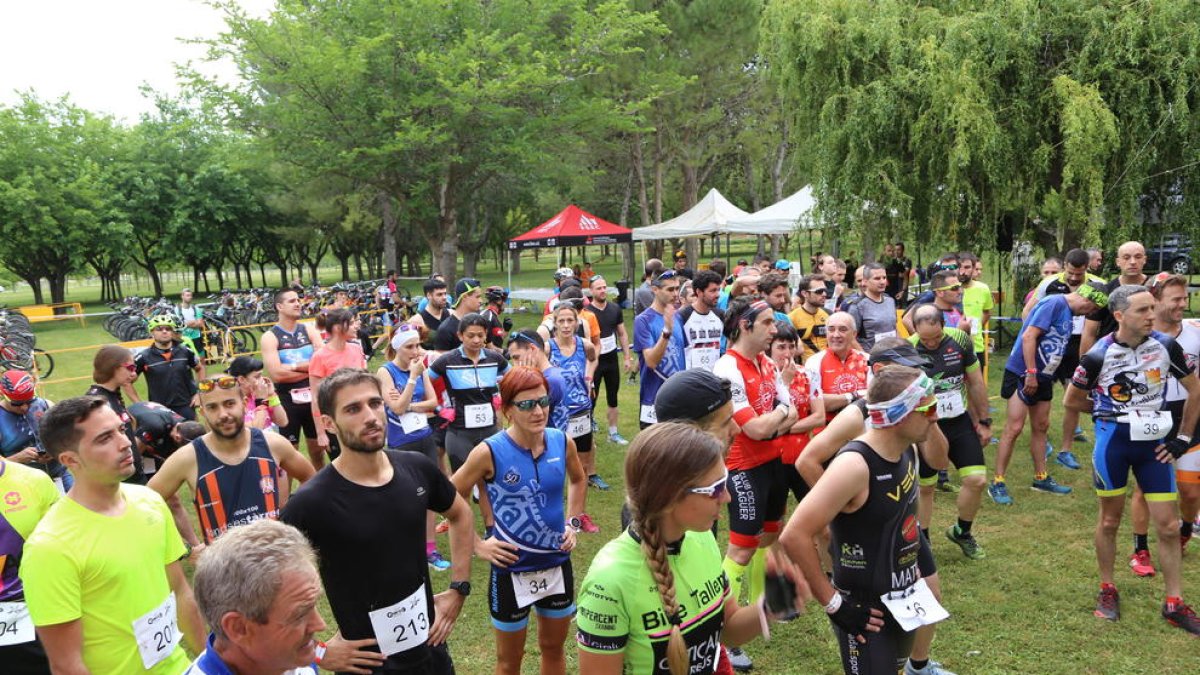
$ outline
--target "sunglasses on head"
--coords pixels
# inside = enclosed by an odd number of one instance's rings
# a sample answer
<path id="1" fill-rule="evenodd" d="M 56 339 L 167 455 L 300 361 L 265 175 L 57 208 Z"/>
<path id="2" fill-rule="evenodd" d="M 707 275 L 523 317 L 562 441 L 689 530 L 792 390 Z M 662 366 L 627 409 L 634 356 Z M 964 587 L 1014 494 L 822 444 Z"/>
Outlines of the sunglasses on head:
<path id="1" fill-rule="evenodd" d="M 944 291 L 961 290 L 962 286 L 961 284 L 953 284 L 949 285 L 933 289 L 933 290 L 938 291 Z"/>
<path id="2" fill-rule="evenodd" d="M 656 278 L 655 282 L 660 283 L 667 280 L 675 278 L 679 275 L 675 270 L 665 270 Z"/>
<path id="3" fill-rule="evenodd" d="M 217 388 L 227 390 L 238 386 L 236 378 L 229 375 L 224 375 L 202 380 L 198 383 L 199 392 L 204 393 L 210 392 Z"/>
<path id="4" fill-rule="evenodd" d="M 513 404 L 518 410 L 525 412 L 531 412 L 536 406 L 545 409 L 550 407 L 550 398 L 547 394 L 539 398 L 518 401 Z"/>
<path id="5" fill-rule="evenodd" d="M 712 499 L 720 499 L 727 491 L 728 471 L 726 471 L 722 478 L 708 486 L 688 488 L 688 493 L 706 496 Z"/>

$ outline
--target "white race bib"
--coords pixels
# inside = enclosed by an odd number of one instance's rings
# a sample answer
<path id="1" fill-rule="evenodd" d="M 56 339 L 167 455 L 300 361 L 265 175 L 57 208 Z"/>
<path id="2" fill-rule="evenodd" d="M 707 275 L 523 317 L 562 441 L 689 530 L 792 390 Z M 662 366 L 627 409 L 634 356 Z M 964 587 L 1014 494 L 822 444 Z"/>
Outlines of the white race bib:
<path id="1" fill-rule="evenodd" d="M 176 608 L 176 598 L 173 591 L 161 605 L 133 621 L 133 629 L 144 668 L 148 670 L 168 657 L 178 645 L 182 637 L 178 626 Z"/>
<path id="2" fill-rule="evenodd" d="M 1077 315 L 1072 318 L 1072 335 L 1082 335 L 1085 325 L 1086 315 Z"/>
<path id="3" fill-rule="evenodd" d="M 719 351 L 719 347 L 705 347 L 686 350 L 686 367 L 689 369 L 700 369 L 711 371 L 720 355 Z"/>
<path id="4" fill-rule="evenodd" d="M 494 425 L 494 409 L 491 403 L 478 403 L 464 406 L 464 420 L 465 428 L 469 429 L 484 428 Z"/>
<path id="5" fill-rule="evenodd" d="M 949 613 L 935 598 L 923 577 L 911 586 L 901 591 L 883 594 L 880 599 L 904 631 L 911 631 L 923 625 L 930 625 L 941 621 L 949 617 Z"/>
<path id="6" fill-rule="evenodd" d="M 567 437 L 574 439 L 584 436 L 592 432 L 592 422 L 590 413 L 584 413 L 569 418 L 567 428 Z"/>
<path id="7" fill-rule="evenodd" d="M 422 584 L 416 591 L 396 604 L 373 611 L 368 614 L 381 653 L 388 656 L 423 645 L 427 641 L 430 623 L 427 607 L 425 584 Z"/>
<path id="8" fill-rule="evenodd" d="M 412 434 L 429 427 L 428 420 L 425 414 L 414 412 L 407 412 L 399 416 L 399 420 L 401 427 L 405 434 Z"/>
<path id="9" fill-rule="evenodd" d="M 154 458 L 146 456 L 142 456 L 142 468 L 144 474 L 149 475 L 156 472 L 156 463 Z"/>
<path id="10" fill-rule="evenodd" d="M 1167 435 L 1172 425 L 1172 416 L 1170 411 L 1163 410 L 1159 411 L 1148 411 L 1132 410 L 1129 415 L 1130 433 L 1131 440 L 1138 441 L 1148 441 L 1161 439 Z"/>
<path id="11" fill-rule="evenodd" d="M 615 350 L 617 346 L 616 334 L 615 333 L 607 337 L 600 337 L 600 354 L 608 354 Z"/>
<path id="12" fill-rule="evenodd" d="M 947 391 L 936 393 L 937 405 L 937 410 L 939 419 L 949 419 L 958 417 L 966 412 L 962 394 L 957 391 Z"/>
<path id="13" fill-rule="evenodd" d="M 874 340 L 877 341 L 882 340 L 888 338 L 896 337 L 897 333 L 894 329 L 893 331 L 879 332 L 874 335 Z"/>
<path id="14" fill-rule="evenodd" d="M 29 614 L 28 608 L 24 602 L 2 602 L 0 606 L 0 646 L 16 645 L 31 642 L 35 639 L 35 633 L 34 626 Z"/>
<path id="15" fill-rule="evenodd" d="M 511 575 L 516 602 L 519 608 L 524 608 L 544 598 L 565 593 L 565 584 L 561 566 L 545 570 L 517 573 Z"/>
<path id="16" fill-rule="evenodd" d="M 311 404 L 312 400 L 312 393 L 311 388 L 307 387 L 294 389 L 290 393 L 293 402 L 297 404 Z"/>
<path id="17" fill-rule="evenodd" d="M 640 421 L 647 424 L 653 424 L 658 422 L 655 407 L 651 405 L 644 404 L 641 406 Z"/>

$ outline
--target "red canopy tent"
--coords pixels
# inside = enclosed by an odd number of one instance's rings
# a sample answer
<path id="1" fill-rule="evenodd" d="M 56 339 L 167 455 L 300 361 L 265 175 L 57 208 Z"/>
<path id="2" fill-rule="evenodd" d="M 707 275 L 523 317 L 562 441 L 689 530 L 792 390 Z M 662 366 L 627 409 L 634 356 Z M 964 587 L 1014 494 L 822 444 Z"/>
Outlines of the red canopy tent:
<path id="1" fill-rule="evenodd" d="M 628 229 L 599 218 L 571 204 L 551 219 L 521 235 L 509 240 L 508 244 L 509 250 L 519 250 L 544 247 L 560 247 L 615 244 L 632 241 L 632 231 Z"/>

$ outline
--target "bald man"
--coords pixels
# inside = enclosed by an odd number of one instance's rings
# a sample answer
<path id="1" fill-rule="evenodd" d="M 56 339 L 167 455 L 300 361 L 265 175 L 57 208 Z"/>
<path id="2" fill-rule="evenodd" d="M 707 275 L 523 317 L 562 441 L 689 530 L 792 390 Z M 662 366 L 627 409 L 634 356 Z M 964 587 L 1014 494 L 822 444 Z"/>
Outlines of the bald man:
<path id="1" fill-rule="evenodd" d="M 805 368 L 814 387 L 821 391 L 827 420 L 831 419 L 837 412 L 865 394 L 867 383 L 868 357 L 866 353 L 860 349 L 856 339 L 857 328 L 854 318 L 846 312 L 839 311 L 830 315 L 826 322 L 826 348 L 806 359 Z"/>
<path id="2" fill-rule="evenodd" d="M 1123 285 L 1144 285 L 1149 278 L 1142 271 L 1147 260 L 1145 249 L 1141 242 L 1129 241 L 1122 244 L 1117 251 L 1116 263 L 1121 274 L 1108 282 L 1104 292 L 1110 293 Z M 1086 354 L 1096 342 L 1116 330 L 1118 324 L 1108 309 L 1104 308 L 1089 314 L 1085 323 L 1080 345 L 1080 354 Z"/>

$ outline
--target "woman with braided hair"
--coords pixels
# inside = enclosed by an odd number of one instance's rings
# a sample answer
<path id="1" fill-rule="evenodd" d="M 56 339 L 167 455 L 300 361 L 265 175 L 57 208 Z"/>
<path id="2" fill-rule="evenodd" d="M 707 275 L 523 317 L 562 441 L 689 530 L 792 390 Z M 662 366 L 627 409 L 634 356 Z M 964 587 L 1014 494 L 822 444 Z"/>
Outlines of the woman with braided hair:
<path id="1" fill-rule="evenodd" d="M 762 633 L 769 618 L 761 605 L 740 607 L 733 598 L 722 567 L 722 556 L 710 528 L 729 499 L 722 442 L 692 424 L 664 421 L 641 432 L 630 446 L 625 465 L 627 500 L 633 517 L 629 528 L 609 543 L 595 556 L 579 595 L 577 621 L 580 672 L 592 674 L 644 673 L 682 675 L 691 672 L 721 672 L 721 644 L 739 645 Z M 809 594 L 794 568 L 781 560 L 778 569 L 798 584 L 797 608 Z"/>

